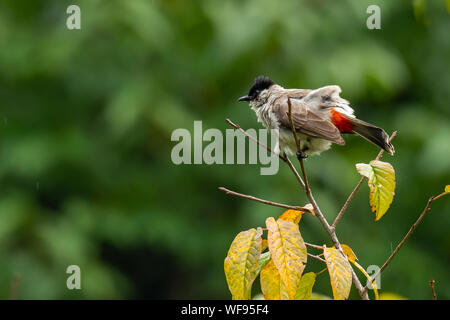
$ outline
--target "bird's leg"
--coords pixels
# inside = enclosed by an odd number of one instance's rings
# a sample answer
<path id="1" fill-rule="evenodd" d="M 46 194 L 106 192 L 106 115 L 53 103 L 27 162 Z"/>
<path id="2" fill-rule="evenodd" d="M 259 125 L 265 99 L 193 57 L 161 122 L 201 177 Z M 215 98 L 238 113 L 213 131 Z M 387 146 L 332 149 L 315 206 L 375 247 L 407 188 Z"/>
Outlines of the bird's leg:
<path id="1" fill-rule="evenodd" d="M 298 150 L 301 150 L 296 152 L 296 155 L 299 161 L 302 161 L 300 160 L 305 159 L 309 156 L 304 152 L 306 151 L 310 148 L 309 147 L 307 144 L 307 142 L 310 142 L 310 140 L 308 137 L 306 142 L 305 140 L 303 146 L 301 140 L 298 141 Z"/>

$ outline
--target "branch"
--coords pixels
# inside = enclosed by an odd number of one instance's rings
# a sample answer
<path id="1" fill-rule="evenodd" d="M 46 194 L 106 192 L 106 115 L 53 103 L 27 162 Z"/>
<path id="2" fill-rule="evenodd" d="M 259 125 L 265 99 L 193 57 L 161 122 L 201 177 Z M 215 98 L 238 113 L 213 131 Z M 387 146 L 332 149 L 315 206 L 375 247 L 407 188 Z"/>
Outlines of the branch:
<path id="1" fill-rule="evenodd" d="M 297 149 L 297 153 L 301 153 L 301 149 L 300 142 L 297 136 L 296 130 L 292 119 L 292 113 L 291 111 L 292 107 L 290 99 L 290 97 L 287 98 L 288 106 L 288 116 L 291 128 L 296 145 Z M 309 186 L 308 180 L 306 174 L 305 168 L 304 167 L 303 158 L 299 157 L 297 157 L 299 161 L 301 167 L 302 175 L 303 173 L 304 186 L 301 186 L 304 188 L 306 193 L 308 194 L 308 192 L 311 193 Z"/>
<path id="2" fill-rule="evenodd" d="M 21 281 L 21 274 L 17 273 L 13 276 L 12 282 L 11 280 L 10 296 L 10 300 L 17 300 L 18 298 L 19 289 Z"/>
<path id="3" fill-rule="evenodd" d="M 305 245 L 310 247 L 313 248 L 320 250 L 323 250 L 323 246 L 319 246 L 319 245 L 312 244 L 305 242 Z"/>
<path id="4" fill-rule="evenodd" d="M 267 146 L 262 143 L 257 139 L 248 133 L 244 130 L 238 125 L 234 123 L 229 119 L 227 117 L 226 122 L 229 124 L 233 127 L 237 129 L 245 135 L 250 139 L 264 148 L 271 153 L 279 157 L 281 160 L 286 161 L 286 158 L 279 154 L 277 154 Z"/>
<path id="5" fill-rule="evenodd" d="M 304 190 L 313 207 L 315 213 L 323 226 L 329 234 L 336 248 L 346 257 L 341 247 L 334 230 L 328 223 L 319 208 L 310 190 L 308 182 L 304 182 L 295 168 L 287 156 L 283 155 L 277 154 L 249 134 L 239 126 L 235 124 L 230 120 L 226 119 L 227 123 L 239 130 L 250 139 L 266 149 L 270 152 L 276 155 L 287 164 Z M 367 293 L 357 277 L 353 269 L 352 270 L 352 276 L 353 282 L 359 293 L 362 299 L 368 299 Z M 223 188 L 218 188 L 230 194 L 271 205 L 275 203 L 268 201 L 237 193 Z M 302 161 L 300 161 L 304 178 L 307 176 Z M 294 129 L 293 133 L 295 139 L 298 139 Z M 291 208 L 283 204 L 281 207 L 291 209 Z M 288 99 L 288 103 L 290 106 L 290 99 Z M 290 120 L 292 123 L 292 119 L 290 116 Z M 301 207 L 294 207 L 298 209 Z M 310 210 L 304 210 L 310 212 Z"/>
<path id="6" fill-rule="evenodd" d="M 316 255 L 315 255 L 308 253 L 307 254 L 308 256 L 319 261 L 326 263 L 326 261 L 322 258 Z"/>
<path id="7" fill-rule="evenodd" d="M 335 232 L 335 228 L 331 227 L 324 216 L 317 204 L 312 194 L 307 177 L 306 172 L 303 161 L 303 158 L 297 157 L 298 158 L 303 176 L 304 182 L 305 183 L 301 184 L 306 194 L 306 195 L 313 207 L 315 214 L 318 218 L 324 228 L 330 236 L 334 245 L 341 253 L 346 259 L 348 259 L 342 249 L 339 241 L 337 237 Z M 367 292 L 362 285 L 357 276 L 355 272 L 352 267 L 352 277 L 353 283 L 358 291 L 362 299 L 367 300 L 369 299 Z M 288 97 L 287 101 L 288 103 L 288 115 L 293 135 L 296 142 L 297 152 L 298 153 L 302 152 L 301 151 L 300 145 L 295 128 L 293 124 L 292 115 L 291 109 L 292 109 L 290 98 Z"/>
<path id="8" fill-rule="evenodd" d="M 444 192 L 438 195 L 439 196 L 429 198 L 429 199 L 425 208 L 416 221 L 411 227 L 407 233 L 399 244 L 386 261 L 380 269 L 374 276 L 372 282 L 376 280 L 376 279 L 387 266 L 388 266 L 395 256 L 404 245 L 405 243 L 422 220 L 426 214 L 431 208 L 430 205 L 431 207 L 432 202 L 440 198 L 446 194 L 448 193 Z"/>
<path id="9" fill-rule="evenodd" d="M 350 203 L 353 199 L 356 193 L 359 189 L 366 177 L 363 176 L 358 183 L 347 199 L 342 208 L 339 212 L 332 225 L 333 228 L 336 228 L 337 223 L 339 222 Z M 375 159 L 375 160 L 379 160 L 382 156 L 384 152 L 382 148 Z M 395 130 L 389 139 L 389 143 L 390 142 L 394 139 L 397 134 L 397 130 L 396 132 Z"/>
<path id="10" fill-rule="evenodd" d="M 429 283 L 432 291 L 433 299 L 433 300 L 437 300 L 437 297 L 435 289 L 435 280 L 431 280 Z"/>
<path id="11" fill-rule="evenodd" d="M 293 206 L 274 202 L 258 198 L 240 193 L 235 192 L 230 190 L 223 187 L 219 187 L 218 189 L 225 192 L 227 194 L 235 196 L 240 197 L 259 202 L 265 204 L 269 205 L 283 208 L 288 209 L 300 211 L 304 211 L 311 212 L 311 210 L 307 208 L 299 206 Z"/>
<path id="12" fill-rule="evenodd" d="M 294 174 L 296 178 L 302 187 L 304 190 L 305 188 L 305 184 L 300 176 L 298 172 L 295 168 L 294 166 L 287 156 L 285 161 L 286 163 Z"/>
<path id="13" fill-rule="evenodd" d="M 288 117 L 290 124 L 292 133 L 293 133 L 294 138 L 296 145 L 298 153 L 299 152 L 301 151 L 300 142 L 297 136 L 296 131 L 292 118 L 292 107 L 290 99 L 290 97 L 287 98 L 288 106 Z"/>
<path id="14" fill-rule="evenodd" d="M 287 156 L 285 155 L 278 154 L 262 143 L 254 137 L 241 128 L 240 126 L 234 123 L 229 119 L 226 119 L 226 122 L 236 129 L 237 129 L 249 138 L 249 139 L 253 141 L 281 159 L 283 161 L 288 164 L 289 167 L 294 174 L 298 181 L 302 186 L 304 189 L 304 183 L 298 172 L 293 165 Z"/>

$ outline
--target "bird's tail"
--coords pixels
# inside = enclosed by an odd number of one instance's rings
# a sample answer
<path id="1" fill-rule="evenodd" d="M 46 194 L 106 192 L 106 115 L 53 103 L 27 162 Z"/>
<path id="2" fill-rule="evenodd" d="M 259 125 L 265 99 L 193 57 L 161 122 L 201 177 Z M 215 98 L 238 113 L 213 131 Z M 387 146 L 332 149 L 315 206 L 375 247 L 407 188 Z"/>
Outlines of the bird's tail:
<path id="1" fill-rule="evenodd" d="M 390 154 L 393 155 L 395 151 L 393 145 L 389 141 L 389 137 L 387 133 L 381 128 L 375 126 L 371 124 L 355 118 L 351 118 L 347 120 L 349 120 L 353 125 L 352 131 L 383 149 Z"/>

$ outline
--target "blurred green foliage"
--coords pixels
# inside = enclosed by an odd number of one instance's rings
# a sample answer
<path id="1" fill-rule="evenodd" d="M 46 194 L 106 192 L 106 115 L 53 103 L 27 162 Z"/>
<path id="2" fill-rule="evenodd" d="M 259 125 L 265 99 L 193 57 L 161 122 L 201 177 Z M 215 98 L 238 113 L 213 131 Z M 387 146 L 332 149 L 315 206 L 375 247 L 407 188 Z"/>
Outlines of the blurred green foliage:
<path id="1" fill-rule="evenodd" d="M 340 240 L 352 247 L 363 266 L 382 264 L 418 216 L 430 196 L 440 193 L 450 180 L 450 89 L 450 17 L 444 1 L 427 1 L 414 13 L 413 1 L 324 0 L 320 1 L 224 1 L 138 0 L 80 1 L 82 30 L 66 29 L 66 8 L 75 1 L 30 1 L 2 0 L 0 8 L 0 298 L 9 298 L 11 281 L 18 273 L 21 278 L 18 297 L 31 299 L 82 298 L 230 298 L 223 273 L 223 260 L 235 233 L 264 223 L 266 217 L 281 214 L 279 209 L 227 196 L 216 189 L 221 186 L 275 201 L 299 205 L 307 203 L 289 170 L 283 166 L 277 176 L 260 176 L 258 165 L 175 165 L 170 161 L 171 133 L 175 128 L 193 129 L 193 120 L 202 120 L 204 128 L 228 129 L 224 119 L 228 117 L 245 128 L 259 128 L 252 110 L 235 100 L 242 94 L 246 94 L 254 77 L 263 73 L 285 87 L 313 88 L 329 84 L 339 84 L 360 118 L 383 127 L 389 132 L 398 129 L 395 157 L 384 156 L 397 170 L 397 191 L 390 211 L 376 224 L 369 207 L 367 185 L 362 188 L 338 227 Z M 434 202 L 433 209 L 382 276 L 381 292 L 395 292 L 409 298 L 431 299 L 428 281 L 435 278 L 438 298 L 450 299 L 450 268 L 449 198 Z M 337 146 L 323 155 L 306 160 L 313 191 L 327 218 L 332 220 L 359 179 L 354 163 L 371 161 L 379 150 L 359 137 L 348 136 L 346 148 Z M 301 232 L 306 241 L 321 244 L 330 242 L 316 219 L 304 216 Z M 65 268 L 72 264 L 81 266 L 82 290 L 67 290 Z M 381 30 L 367 30 L 367 6 L 376 3 L 381 7 Z M 332 295 L 326 273 L 318 277 L 315 292 Z M 314 260 L 305 272 L 323 267 Z"/>

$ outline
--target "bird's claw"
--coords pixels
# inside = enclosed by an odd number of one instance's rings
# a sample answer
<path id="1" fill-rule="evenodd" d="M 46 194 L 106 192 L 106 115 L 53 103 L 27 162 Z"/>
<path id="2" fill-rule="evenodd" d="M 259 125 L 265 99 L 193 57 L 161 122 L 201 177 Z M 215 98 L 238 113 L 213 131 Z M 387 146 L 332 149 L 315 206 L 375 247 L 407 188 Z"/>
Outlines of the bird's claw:
<path id="1" fill-rule="evenodd" d="M 304 153 L 305 152 L 300 151 L 298 152 L 296 152 L 296 155 L 298 159 L 299 160 L 305 159 L 309 156 Z"/>

